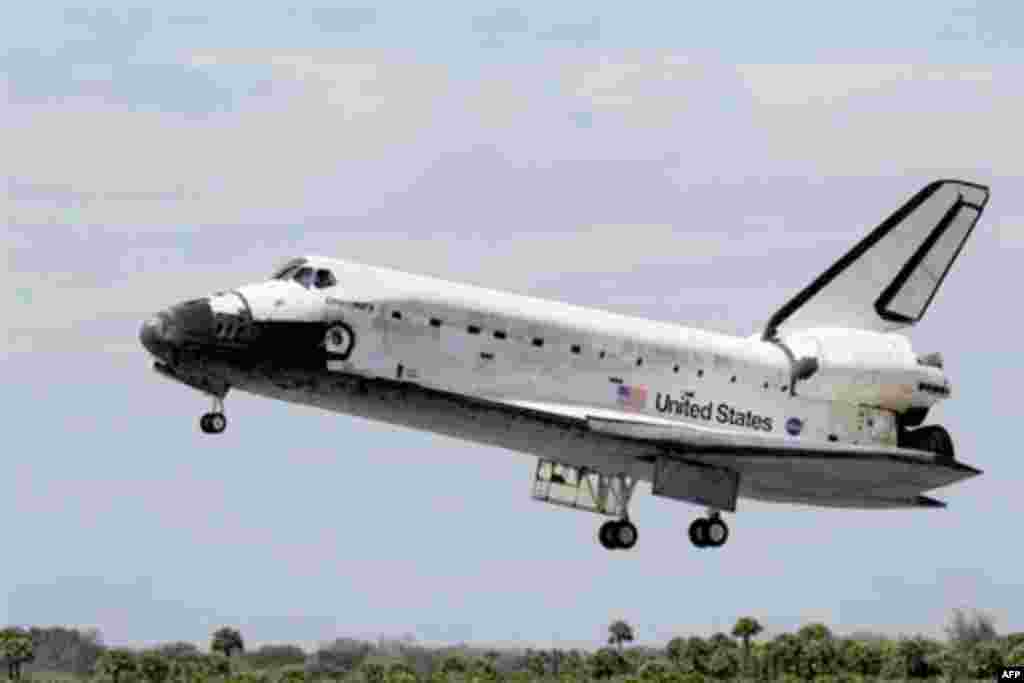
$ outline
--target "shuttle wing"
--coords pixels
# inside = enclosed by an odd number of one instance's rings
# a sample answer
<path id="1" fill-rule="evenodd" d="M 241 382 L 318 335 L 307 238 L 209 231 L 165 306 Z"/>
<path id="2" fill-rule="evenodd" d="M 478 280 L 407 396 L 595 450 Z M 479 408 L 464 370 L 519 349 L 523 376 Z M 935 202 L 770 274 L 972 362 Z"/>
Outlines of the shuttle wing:
<path id="1" fill-rule="evenodd" d="M 940 180 L 926 186 L 832 266 L 777 311 L 769 321 L 764 332 L 764 339 L 773 339 L 781 332 L 821 327 L 843 327 L 885 332 L 915 324 L 921 319 L 973 229 L 989 198 L 988 187 L 959 180 Z"/>
<path id="2" fill-rule="evenodd" d="M 528 401 L 505 401 L 500 403 L 521 410 L 583 423 L 593 432 L 658 446 L 668 455 L 738 471 L 748 492 L 776 500 L 787 499 L 818 504 L 861 502 L 866 507 L 899 507 L 926 491 L 944 486 L 981 474 L 980 470 L 959 462 L 939 462 L 932 453 L 882 445 L 853 445 L 741 432 L 685 423 L 609 409 Z"/>

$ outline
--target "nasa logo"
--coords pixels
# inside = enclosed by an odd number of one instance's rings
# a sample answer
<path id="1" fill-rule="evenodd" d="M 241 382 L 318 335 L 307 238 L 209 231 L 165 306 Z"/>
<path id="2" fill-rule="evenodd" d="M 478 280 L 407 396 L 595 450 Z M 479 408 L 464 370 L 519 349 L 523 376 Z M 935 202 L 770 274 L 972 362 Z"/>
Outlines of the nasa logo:
<path id="1" fill-rule="evenodd" d="M 793 436 L 797 436 L 801 433 L 803 426 L 802 420 L 796 417 L 791 417 L 786 422 L 785 426 L 787 433 Z"/>

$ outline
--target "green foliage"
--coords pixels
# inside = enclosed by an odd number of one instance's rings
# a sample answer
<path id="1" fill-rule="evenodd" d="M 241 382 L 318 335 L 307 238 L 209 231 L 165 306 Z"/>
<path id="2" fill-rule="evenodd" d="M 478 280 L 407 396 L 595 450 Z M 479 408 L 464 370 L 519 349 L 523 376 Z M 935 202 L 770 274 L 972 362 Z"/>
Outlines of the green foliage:
<path id="1" fill-rule="evenodd" d="M 523 663 L 525 670 L 535 677 L 541 677 L 545 675 L 547 662 L 542 652 L 531 649 L 527 649 L 525 654 Z"/>
<path id="2" fill-rule="evenodd" d="M 539 683 L 591 683 L 706 683 L 729 680 L 744 683 L 872 683 L 884 681 L 929 681 L 947 683 L 990 680 L 1001 665 L 1024 663 L 1024 632 L 997 637 L 990 619 L 976 612 L 956 611 L 948 629 L 949 643 L 920 636 L 893 638 L 870 633 L 836 638 L 825 624 L 808 624 L 797 631 L 754 642 L 764 630 L 754 617 L 742 617 L 728 633 L 716 633 L 705 639 L 697 636 L 672 638 L 663 649 L 635 645 L 623 647 L 633 639 L 632 629 L 622 621 L 609 626 L 609 645 L 590 654 L 579 650 L 493 650 L 464 645 L 430 648 L 415 644 L 411 638 L 382 640 L 377 645 L 345 638 L 323 645 L 308 657 L 295 645 L 269 645 L 245 654 L 241 642 L 222 628 L 214 636 L 209 655 L 201 654 L 192 643 L 171 643 L 140 652 L 118 648 L 105 650 L 97 634 L 61 628 L 0 629 L 0 654 L 12 679 L 31 677 L 39 683 L 58 683 L 57 677 L 82 667 L 82 661 L 94 661 L 95 683 Z M 40 669 L 38 661 L 24 672 L 11 668 L 14 663 L 29 663 L 33 655 L 53 668 Z M 86 683 L 66 678 L 61 683 Z"/>
<path id="3" fill-rule="evenodd" d="M 233 672 L 227 679 L 227 683 L 271 683 L 265 672 L 247 671 Z"/>
<path id="4" fill-rule="evenodd" d="M 724 680 L 733 678 L 739 672 L 739 661 L 736 655 L 735 648 L 735 643 L 732 647 L 720 645 L 714 649 L 707 666 L 709 675 L 719 680 Z"/>
<path id="5" fill-rule="evenodd" d="M 882 669 L 883 651 L 881 643 L 875 642 L 866 642 L 862 640 L 847 638 L 839 642 L 838 648 L 839 667 L 843 670 L 858 674 L 865 677 L 878 677 Z"/>
<path id="6" fill-rule="evenodd" d="M 666 655 L 671 663 L 675 666 L 677 670 L 683 671 L 683 661 L 686 642 L 684 638 L 680 637 L 674 637 L 666 644 Z"/>
<path id="7" fill-rule="evenodd" d="M 372 662 L 364 662 L 360 667 L 365 683 L 384 683 L 385 679 L 385 668 L 380 664 Z"/>
<path id="8" fill-rule="evenodd" d="M 210 648 L 212 652 L 221 653 L 226 657 L 230 657 L 234 651 L 244 652 L 244 642 L 241 634 L 239 630 L 226 626 L 215 631 L 212 637 Z"/>
<path id="9" fill-rule="evenodd" d="M 171 672 L 171 666 L 166 657 L 158 652 L 150 651 L 142 654 L 139 658 L 138 667 L 139 671 L 145 680 L 149 683 L 165 683 Z"/>
<path id="10" fill-rule="evenodd" d="M 200 651 L 198 647 L 192 643 L 184 642 L 174 642 L 158 646 L 155 650 L 166 657 L 172 660 L 177 660 L 193 658 L 200 656 Z"/>
<path id="11" fill-rule="evenodd" d="M 825 625 L 821 623 L 812 623 L 804 626 L 799 629 L 796 635 L 801 641 L 822 640 L 832 640 L 833 636 L 829 628 Z"/>
<path id="12" fill-rule="evenodd" d="M 467 668 L 465 661 L 459 655 L 450 655 L 442 662 L 441 671 L 446 674 L 461 674 L 466 672 Z"/>
<path id="13" fill-rule="evenodd" d="M 106 651 L 100 658 L 97 663 L 97 672 L 110 677 L 114 683 L 119 683 L 123 676 L 135 673 L 138 669 L 138 660 L 135 652 L 127 649 L 119 648 Z"/>
<path id="14" fill-rule="evenodd" d="M 618 649 L 605 647 L 600 649 L 591 656 L 589 663 L 590 672 L 594 679 L 604 679 L 609 678 L 627 673 L 629 669 L 628 663 Z"/>
<path id="15" fill-rule="evenodd" d="M 968 655 L 968 667 L 969 675 L 973 678 L 983 678 L 994 679 L 1004 664 L 1001 650 L 996 642 L 984 641 L 978 643 L 971 648 Z"/>
<path id="16" fill-rule="evenodd" d="M 832 675 L 837 671 L 837 655 L 835 645 L 831 638 L 813 637 L 803 642 L 800 649 L 798 671 L 805 680 L 812 680 L 819 676 Z"/>
<path id="17" fill-rule="evenodd" d="M 707 641 L 697 636 L 692 636 L 686 639 L 673 639 L 670 643 L 671 649 L 669 653 L 669 657 L 681 672 L 687 673 L 692 672 L 703 674 L 707 674 L 707 661 L 711 653 L 711 648 Z"/>
<path id="18" fill-rule="evenodd" d="M 483 683 L 491 681 L 496 681 L 498 677 L 498 672 L 492 659 L 482 657 L 472 659 L 468 667 L 471 682 L 478 682 Z M 557 667 L 555 673 L 557 674 Z"/>
<path id="19" fill-rule="evenodd" d="M 643 681 L 651 683 L 660 683 L 664 681 L 669 672 L 669 670 L 665 663 L 659 660 L 652 660 L 643 664 L 638 671 L 639 678 Z"/>
<path id="20" fill-rule="evenodd" d="M 305 683 L 306 679 L 305 671 L 301 665 L 293 664 L 284 667 L 278 672 L 277 683 Z M 374 681 L 371 683 L 382 683 L 383 679 L 383 674 L 380 681 Z"/>
<path id="21" fill-rule="evenodd" d="M 373 649 L 369 643 L 353 639 L 341 638 L 321 646 L 308 660 L 306 666 L 307 672 L 315 677 L 325 677 L 340 678 L 357 668 L 369 655 Z"/>
<path id="22" fill-rule="evenodd" d="M 253 668 L 260 669 L 272 669 L 303 664 L 306 659 L 306 654 L 303 649 L 295 645 L 281 644 L 267 644 L 244 654 L 244 661 Z"/>
<path id="23" fill-rule="evenodd" d="M 387 683 L 416 683 L 417 679 L 414 671 L 407 664 L 401 663 L 394 663 L 388 670 L 385 679 Z"/>
<path id="24" fill-rule="evenodd" d="M 703 674 L 696 672 L 689 672 L 681 675 L 678 679 L 678 683 L 706 683 L 706 678 Z"/>
<path id="25" fill-rule="evenodd" d="M 30 662 L 34 659 L 34 643 L 28 631 L 15 627 L 10 627 L 0 630 L 0 655 L 6 663 L 8 670 L 8 677 L 13 681 L 20 681 L 23 664 Z"/>
<path id="26" fill-rule="evenodd" d="M 736 648 L 737 646 L 735 640 L 726 634 L 721 632 L 717 632 L 708 639 L 708 643 L 712 650 L 723 647 L 726 648 Z"/>
<path id="27" fill-rule="evenodd" d="M 203 658 L 202 662 L 206 673 L 215 676 L 228 676 L 232 672 L 230 660 L 227 655 L 219 653 L 215 653 Z"/>

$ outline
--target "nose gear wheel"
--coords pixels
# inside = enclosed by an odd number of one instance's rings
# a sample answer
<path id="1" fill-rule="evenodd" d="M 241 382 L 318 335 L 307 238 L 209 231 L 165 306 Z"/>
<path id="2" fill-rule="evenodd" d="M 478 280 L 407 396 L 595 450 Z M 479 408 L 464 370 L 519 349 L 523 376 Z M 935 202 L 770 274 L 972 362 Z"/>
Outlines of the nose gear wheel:
<path id="1" fill-rule="evenodd" d="M 227 419 L 224 413 L 223 402 L 221 398 L 215 397 L 213 401 L 214 405 L 213 411 L 205 414 L 200 418 L 200 427 L 202 432 L 208 434 L 219 434 L 226 430 L 227 423 Z"/>

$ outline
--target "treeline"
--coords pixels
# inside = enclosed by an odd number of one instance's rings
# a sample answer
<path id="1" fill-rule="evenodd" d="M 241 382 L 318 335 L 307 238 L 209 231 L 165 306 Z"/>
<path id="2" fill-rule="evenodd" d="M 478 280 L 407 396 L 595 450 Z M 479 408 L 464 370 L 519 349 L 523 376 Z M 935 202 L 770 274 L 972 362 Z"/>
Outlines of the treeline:
<path id="1" fill-rule="evenodd" d="M 993 680 L 1004 665 L 1024 664 L 1024 632 L 999 636 L 991 618 L 981 613 L 956 610 L 947 628 L 945 641 L 919 636 L 892 638 L 866 633 L 838 637 L 823 623 L 808 624 L 797 631 L 763 639 L 761 624 L 751 616 L 739 619 L 729 633 L 673 638 L 663 647 L 632 646 L 634 631 L 628 623 L 618 620 L 608 627 L 608 645 L 595 651 L 554 649 L 491 649 L 467 645 L 431 647 L 406 639 L 384 639 L 374 642 L 343 638 L 322 644 L 310 653 L 295 645 L 271 644 L 247 651 L 241 631 L 226 626 L 213 633 L 207 653 L 190 643 L 170 643 L 143 649 L 107 648 L 98 631 L 57 627 L 0 629 L 0 656 L 11 681 L 91 680 L 95 683 L 497 683 L 612 681 L 624 683 L 706 683 L 737 680 L 754 682 L 817 683 L 930 680 L 941 681 Z"/>

